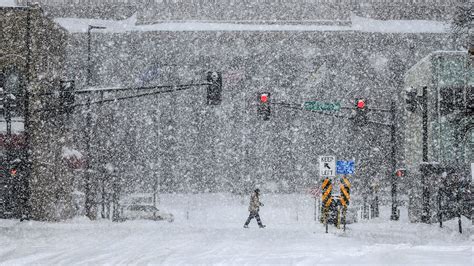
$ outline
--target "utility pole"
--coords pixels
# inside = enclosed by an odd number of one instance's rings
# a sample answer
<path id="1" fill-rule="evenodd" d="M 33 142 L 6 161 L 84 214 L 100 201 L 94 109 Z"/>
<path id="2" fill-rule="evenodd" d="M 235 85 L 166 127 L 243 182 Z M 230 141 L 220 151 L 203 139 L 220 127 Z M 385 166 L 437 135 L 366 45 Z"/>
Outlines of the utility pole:
<path id="1" fill-rule="evenodd" d="M 12 155 L 12 147 L 11 142 L 12 144 L 11 120 L 11 99 L 9 90 L 7 89 L 5 92 L 4 100 L 3 104 L 4 108 L 4 114 L 6 126 L 6 140 L 5 138 L 7 168 L 6 172 L 8 188 L 6 197 L 5 212 L 6 218 L 11 218 L 12 215 L 14 215 L 14 206 L 13 187 L 14 183 L 13 178 L 10 171 L 11 167 Z"/>
<path id="2" fill-rule="evenodd" d="M 89 97 L 87 104 L 86 127 L 86 151 L 88 163 L 84 178 L 85 180 L 85 195 L 86 193 L 85 205 L 86 215 L 89 219 L 94 220 L 96 219 L 96 200 L 95 189 L 92 183 L 91 173 L 92 169 L 91 142 L 93 132 L 92 127 L 92 116 L 90 108 L 91 108 L 90 104 L 91 102 Z M 92 75 L 91 64 L 91 31 L 94 29 L 104 29 L 107 27 L 89 25 L 87 33 L 88 44 L 87 49 L 87 67 L 86 86 L 89 87 L 91 86 L 91 79 Z"/>
<path id="3" fill-rule="evenodd" d="M 20 198 L 20 221 L 24 220 L 24 219 L 28 220 L 30 217 L 29 201 L 30 193 L 29 183 L 31 179 L 32 158 L 30 145 L 31 141 L 30 105 L 29 99 L 30 95 L 30 78 L 32 74 L 31 71 L 31 43 L 32 45 L 31 36 L 31 7 L 28 7 L 26 20 L 27 24 L 26 29 L 26 44 L 27 52 L 25 68 L 26 68 L 26 73 L 24 91 L 24 101 L 23 105 L 24 115 L 24 142 L 25 140 L 23 157 L 25 170 L 23 174 L 21 194 L 19 198 Z"/>
<path id="4" fill-rule="evenodd" d="M 84 174 L 85 184 L 85 207 L 86 217 L 92 220 L 96 220 L 95 205 L 95 196 L 94 189 L 91 183 L 92 159 L 90 145 L 91 147 L 92 125 L 92 116 L 90 108 L 90 97 L 88 100 L 86 119 L 86 133 L 85 131 L 86 138 L 85 143 L 86 141 L 86 147 L 87 165 L 86 170 Z"/>
<path id="5" fill-rule="evenodd" d="M 421 222 L 425 223 L 429 223 L 430 219 L 430 195 L 428 177 L 433 173 L 433 169 L 432 165 L 428 165 L 428 118 L 428 112 L 427 87 L 423 87 L 422 113 L 422 160 L 423 164 L 421 169 L 422 197 L 422 209 Z"/>
<path id="6" fill-rule="evenodd" d="M 392 206 L 392 210 L 390 220 L 398 220 L 399 218 L 397 206 L 397 177 L 395 174 L 397 165 L 396 154 L 396 148 L 397 144 L 396 135 L 396 116 L 395 103 L 396 102 L 392 101 L 390 110 L 391 114 L 391 140 L 392 148 L 391 152 L 392 166 L 392 170 L 390 175 L 391 177 L 391 188 Z"/>

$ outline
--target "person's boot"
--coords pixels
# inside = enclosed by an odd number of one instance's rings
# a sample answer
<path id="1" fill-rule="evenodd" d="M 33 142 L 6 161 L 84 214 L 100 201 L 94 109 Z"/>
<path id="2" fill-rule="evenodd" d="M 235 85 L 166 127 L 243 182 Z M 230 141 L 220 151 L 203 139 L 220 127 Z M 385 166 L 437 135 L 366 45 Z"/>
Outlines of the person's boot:
<path id="1" fill-rule="evenodd" d="M 246 224 L 245 223 L 243 227 L 245 228 L 248 228 L 248 225 Z"/>
<path id="2" fill-rule="evenodd" d="M 260 223 L 259 228 L 265 228 L 267 226 L 262 224 L 261 224 Z"/>

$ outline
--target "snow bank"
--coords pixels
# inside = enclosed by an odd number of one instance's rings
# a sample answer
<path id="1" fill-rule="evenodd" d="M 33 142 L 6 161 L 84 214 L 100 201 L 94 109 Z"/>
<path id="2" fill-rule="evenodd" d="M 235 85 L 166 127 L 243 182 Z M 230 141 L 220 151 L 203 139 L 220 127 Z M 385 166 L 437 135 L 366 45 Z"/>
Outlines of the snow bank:
<path id="1" fill-rule="evenodd" d="M 352 25 L 348 26 L 334 25 L 300 24 L 266 24 L 230 22 L 221 22 L 217 21 L 213 22 L 188 21 L 176 22 L 168 22 L 146 25 L 138 25 L 136 15 L 124 20 L 117 21 L 113 20 L 86 19 L 74 18 L 56 18 L 55 21 L 70 32 L 87 32 L 89 25 L 103 26 L 107 29 L 94 30 L 98 32 L 111 32 L 116 33 L 134 31 L 350 31 L 371 32 L 394 33 L 446 33 L 449 29 L 449 25 L 445 23 L 437 21 L 413 20 L 392 20 L 384 21 L 359 17 L 352 14 L 351 19 Z"/>
<path id="2" fill-rule="evenodd" d="M 262 200 L 265 204 L 261 211 L 262 220 L 268 227 L 260 230 L 253 220 L 249 229 L 241 228 L 247 216 L 248 196 L 237 196 L 229 194 L 167 194 L 160 197 L 160 208 L 175 214 L 175 222 L 129 221 L 121 223 L 113 223 L 107 220 L 90 221 L 82 217 L 61 223 L 29 222 L 22 223 L 12 220 L 0 220 L 0 264 L 10 265 L 25 264 L 65 265 L 76 264 L 111 264 L 208 265 L 274 265 L 358 264 L 383 265 L 389 264 L 410 265 L 472 265 L 472 243 L 469 239 L 469 230 L 464 236 L 455 232 L 448 222 L 442 230 L 436 225 L 406 223 L 406 219 L 395 222 L 389 220 L 390 207 L 382 208 L 381 218 L 349 225 L 345 233 L 331 226 L 327 235 L 322 226 L 312 220 L 312 199 L 308 195 L 262 194 Z"/>
<path id="3" fill-rule="evenodd" d="M 449 31 L 449 24 L 444 22 L 437 21 L 419 20 L 387 20 L 383 21 L 360 17 L 353 15 L 351 16 L 352 26 L 352 30 L 356 31 L 369 32 L 392 33 L 445 33 Z"/>
<path id="4" fill-rule="evenodd" d="M 0 0 L 0 7 L 16 7 L 17 5 L 15 0 Z"/>

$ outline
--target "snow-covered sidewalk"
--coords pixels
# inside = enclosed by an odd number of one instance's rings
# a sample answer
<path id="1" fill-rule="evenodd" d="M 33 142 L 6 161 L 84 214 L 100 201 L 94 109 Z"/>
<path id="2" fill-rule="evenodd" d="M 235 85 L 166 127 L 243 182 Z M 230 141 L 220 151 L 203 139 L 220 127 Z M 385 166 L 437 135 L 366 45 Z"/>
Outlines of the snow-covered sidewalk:
<path id="1" fill-rule="evenodd" d="M 465 234 L 459 235 L 456 231 L 455 224 L 447 224 L 447 228 L 440 229 L 437 225 L 411 224 L 404 220 L 397 222 L 388 221 L 388 208 L 380 218 L 349 225 L 345 233 L 333 227 L 329 227 L 330 233 L 325 235 L 323 226 L 313 222 L 313 200 L 306 195 L 263 195 L 262 200 L 266 203 L 260 214 L 267 228 L 259 229 L 253 220 L 249 229 L 242 228 L 247 212 L 248 199 L 227 194 L 207 194 L 203 195 L 166 195 L 161 198 L 163 208 L 175 214 L 175 222 L 132 221 L 121 223 L 114 223 L 104 220 L 91 222 L 84 218 L 58 223 L 22 222 L 0 219 L 0 264 L 128 264 L 232 264 L 236 265 L 287 264 L 309 265 L 320 264 L 412 264 L 473 265 L 472 242 L 470 237 L 471 223 L 464 221 Z"/>

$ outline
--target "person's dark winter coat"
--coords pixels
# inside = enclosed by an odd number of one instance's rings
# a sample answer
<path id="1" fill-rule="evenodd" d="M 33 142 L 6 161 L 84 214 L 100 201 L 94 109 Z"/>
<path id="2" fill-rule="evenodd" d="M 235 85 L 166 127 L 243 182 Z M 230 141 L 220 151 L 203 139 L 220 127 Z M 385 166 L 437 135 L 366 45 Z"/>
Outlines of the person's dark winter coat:
<path id="1" fill-rule="evenodd" d="M 256 218 L 258 224 L 260 228 L 264 228 L 266 226 L 262 224 L 262 223 L 260 219 L 259 212 L 259 208 L 265 204 L 261 203 L 259 198 L 260 194 L 260 190 L 256 189 L 252 194 L 250 200 L 249 207 L 248 209 L 250 213 L 248 218 L 244 225 L 244 228 L 248 228 L 248 224 L 250 223 L 251 219 Z"/>

